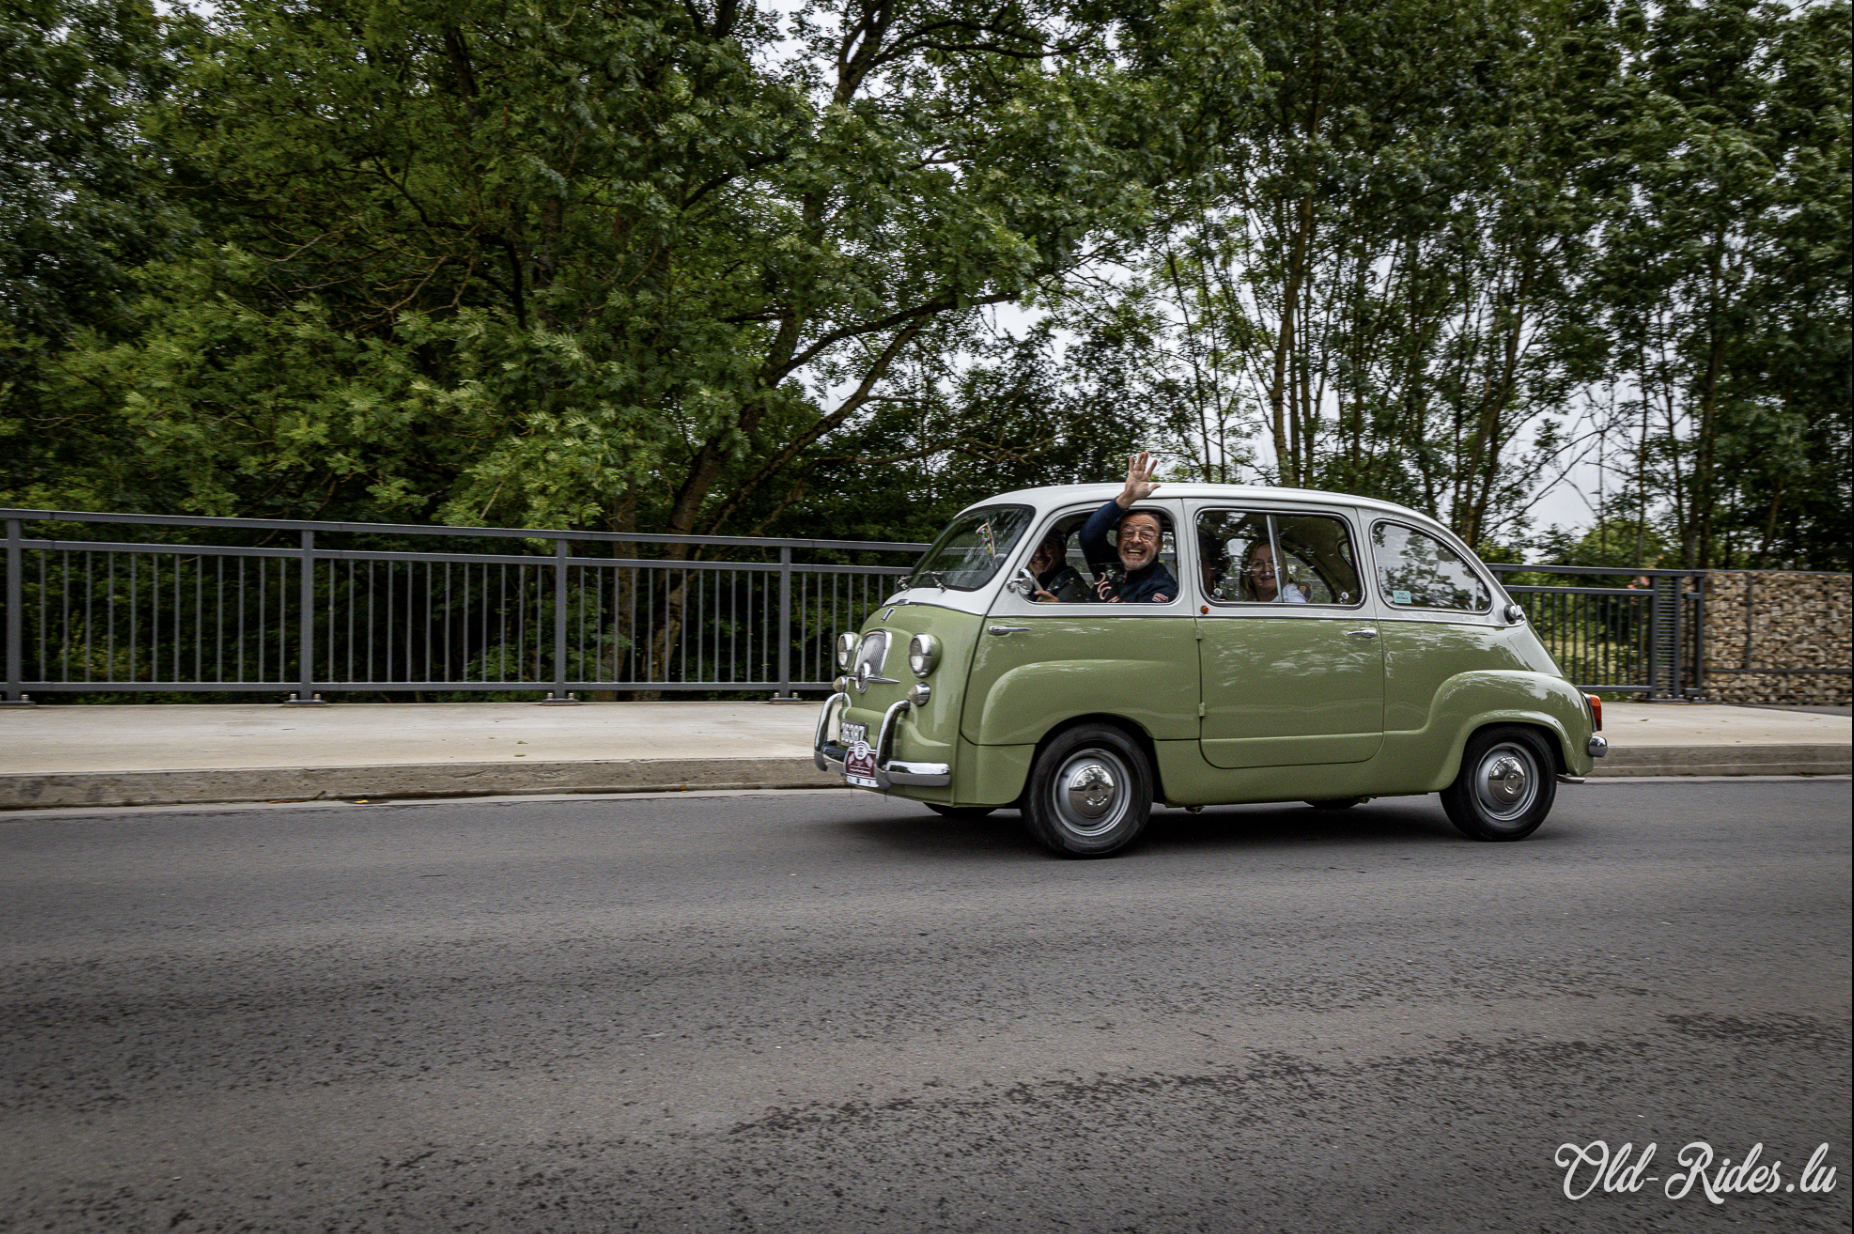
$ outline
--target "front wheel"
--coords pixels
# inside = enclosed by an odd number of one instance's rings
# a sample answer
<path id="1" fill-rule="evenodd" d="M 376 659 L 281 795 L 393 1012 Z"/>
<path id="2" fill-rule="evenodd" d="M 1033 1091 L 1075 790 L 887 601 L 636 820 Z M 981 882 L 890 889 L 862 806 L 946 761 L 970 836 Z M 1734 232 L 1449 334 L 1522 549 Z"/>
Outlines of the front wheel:
<path id="1" fill-rule="evenodd" d="M 1153 797 L 1153 774 L 1144 751 L 1121 730 L 1103 725 L 1084 725 L 1059 735 L 1038 756 L 1032 768 L 1023 806 L 1023 818 L 1032 835 L 1059 855 L 1083 857 L 1104 856 L 1127 846 L 1139 836 L 1148 821 Z"/>
<path id="2" fill-rule="evenodd" d="M 1531 834 L 1544 821 L 1555 799 L 1554 761 L 1544 740 L 1535 730 L 1509 726 L 1480 730 L 1467 741 L 1457 779 L 1440 794 L 1446 813 L 1457 828 L 1471 838 L 1492 841 L 1520 840 Z"/>

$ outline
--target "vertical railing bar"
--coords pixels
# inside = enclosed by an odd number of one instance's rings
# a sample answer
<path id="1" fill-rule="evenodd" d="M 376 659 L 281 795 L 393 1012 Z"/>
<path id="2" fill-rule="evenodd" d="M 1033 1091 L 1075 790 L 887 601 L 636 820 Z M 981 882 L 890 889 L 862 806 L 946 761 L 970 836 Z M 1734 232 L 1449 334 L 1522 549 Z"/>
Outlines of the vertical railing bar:
<path id="1" fill-rule="evenodd" d="M 195 572 L 195 620 L 192 627 L 195 632 L 195 650 L 193 680 L 202 682 L 205 678 L 203 663 L 204 644 L 201 640 L 204 629 L 204 607 L 203 603 L 204 575 L 207 558 L 203 556 L 196 556 L 194 560 Z"/>
<path id="2" fill-rule="evenodd" d="M 246 559 L 240 556 L 237 560 L 237 578 L 235 610 L 238 628 L 236 648 L 236 682 L 243 683 L 245 679 L 245 657 L 246 653 L 245 630 L 245 598 L 247 594 L 245 586 Z"/>
<path id="3" fill-rule="evenodd" d="M 148 591 L 150 598 L 150 638 L 148 647 L 151 682 L 158 682 L 160 677 L 160 628 L 159 619 L 161 603 L 161 585 L 159 577 L 159 561 L 162 554 L 152 552 L 148 557 L 150 568 L 150 584 Z"/>
<path id="4" fill-rule="evenodd" d="M 138 646 L 139 606 L 139 564 L 137 555 L 131 555 L 129 559 L 130 575 L 130 588 L 129 607 L 130 611 L 129 640 L 128 675 L 125 680 L 132 681 L 136 680 L 136 666 Z"/>
<path id="5" fill-rule="evenodd" d="M 347 562 L 346 597 L 346 657 L 344 679 L 349 684 L 356 680 L 354 668 L 355 658 L 355 615 L 358 604 L 358 590 L 356 584 L 359 562 L 351 559 Z"/>
<path id="6" fill-rule="evenodd" d="M 84 555 L 86 572 L 84 595 L 85 617 L 85 636 L 84 679 L 86 683 L 93 681 L 94 645 L 94 553 L 86 551 Z"/>
<path id="7" fill-rule="evenodd" d="M 267 680 L 265 668 L 265 656 L 267 648 L 267 638 L 265 626 L 267 618 L 267 558 L 260 557 L 256 560 L 258 579 L 257 591 L 258 601 L 256 640 L 257 648 L 256 681 L 262 682 Z"/>
<path id="8" fill-rule="evenodd" d="M 299 687 L 295 702 L 307 704 L 314 701 L 314 674 L 313 669 L 315 656 L 314 631 L 314 530 L 305 528 L 300 534 L 299 592 L 298 601 Z"/>
<path id="9" fill-rule="evenodd" d="M 791 688 L 791 578 L 792 570 L 791 549 L 789 545 L 781 545 L 779 551 L 779 614 L 775 629 L 778 636 L 778 672 L 779 686 L 775 698 L 786 699 L 794 697 Z"/>
<path id="10" fill-rule="evenodd" d="M 398 619 L 396 585 L 397 571 L 395 563 L 385 563 L 387 597 L 386 638 L 383 644 L 384 674 L 383 681 L 399 685 L 401 675 L 408 683 L 410 679 L 410 654 L 409 633 L 411 622 L 411 605 L 409 599 L 407 619 L 403 622 Z M 397 648 L 400 652 L 399 660 L 401 664 L 400 675 L 396 675 L 392 666 L 396 642 L 402 637 L 409 640 Z M 408 575 L 411 568 L 408 562 Z"/>
<path id="11" fill-rule="evenodd" d="M 341 561 L 330 559 L 327 563 L 327 573 L 329 580 L 328 599 L 325 624 L 328 636 L 325 662 L 328 667 L 326 674 L 332 686 L 338 680 L 336 667 L 339 663 L 337 635 L 340 627 L 337 615 L 336 598 L 341 588 Z"/>
<path id="12" fill-rule="evenodd" d="M 71 554 L 66 549 L 61 572 L 61 625 L 62 629 L 60 666 L 58 676 L 60 681 L 71 681 L 70 656 L 74 639 L 71 627 L 70 610 Z M 41 648 L 40 662 L 45 663 L 44 652 Z"/>

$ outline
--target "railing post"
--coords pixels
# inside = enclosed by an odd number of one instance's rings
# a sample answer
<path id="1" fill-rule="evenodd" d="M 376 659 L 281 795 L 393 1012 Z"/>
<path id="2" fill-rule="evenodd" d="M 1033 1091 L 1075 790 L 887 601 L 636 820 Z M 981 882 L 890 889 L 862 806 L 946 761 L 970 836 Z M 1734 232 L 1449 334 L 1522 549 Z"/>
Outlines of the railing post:
<path id="1" fill-rule="evenodd" d="M 577 699 L 566 692 L 567 670 L 567 600 L 569 543 L 563 536 L 555 540 L 554 584 L 555 588 L 554 623 L 554 687 L 544 704 L 577 704 Z"/>
<path id="2" fill-rule="evenodd" d="M 7 522 L 6 574 L 5 597 L 6 609 L 5 650 L 7 684 L 3 704 L 10 706 L 30 706 L 33 702 L 22 693 L 23 665 L 23 577 L 22 520 L 10 517 Z"/>
<path id="3" fill-rule="evenodd" d="M 779 619 L 777 623 L 779 687 L 773 697 L 773 701 L 797 701 L 791 685 L 791 642 L 792 634 L 791 581 L 792 565 L 791 546 L 780 547 Z"/>
<path id="4" fill-rule="evenodd" d="M 325 701 L 314 690 L 314 530 L 306 529 L 300 532 L 301 556 L 299 582 L 299 689 L 297 694 L 285 702 L 294 705 L 325 705 Z"/>

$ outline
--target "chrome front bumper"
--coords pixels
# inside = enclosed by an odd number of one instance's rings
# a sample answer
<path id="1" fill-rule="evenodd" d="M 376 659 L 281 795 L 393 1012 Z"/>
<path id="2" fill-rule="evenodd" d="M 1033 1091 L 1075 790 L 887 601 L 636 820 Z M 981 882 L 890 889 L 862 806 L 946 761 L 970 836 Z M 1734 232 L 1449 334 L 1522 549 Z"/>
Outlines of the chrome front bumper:
<path id="1" fill-rule="evenodd" d="M 894 735 L 901 718 L 912 706 L 905 699 L 890 706 L 885 713 L 876 741 L 873 745 L 876 761 L 875 778 L 878 784 L 876 791 L 885 791 L 896 785 L 939 787 L 951 784 L 951 769 L 947 764 L 908 762 L 892 759 Z M 847 750 L 837 743 L 837 734 L 832 731 L 839 714 L 851 701 L 846 693 L 839 692 L 830 696 L 823 705 L 814 734 L 814 763 L 820 770 L 842 774 Z"/>

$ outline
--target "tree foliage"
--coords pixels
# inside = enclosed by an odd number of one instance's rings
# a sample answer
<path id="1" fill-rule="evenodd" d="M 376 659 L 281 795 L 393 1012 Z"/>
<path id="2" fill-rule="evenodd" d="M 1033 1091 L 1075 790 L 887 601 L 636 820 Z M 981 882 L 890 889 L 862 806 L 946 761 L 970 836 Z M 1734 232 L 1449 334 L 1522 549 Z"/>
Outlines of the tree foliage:
<path id="1" fill-rule="evenodd" d="M 1491 553 L 1523 543 L 1538 496 L 1562 476 L 1602 469 L 1598 517 L 1663 536 L 1681 564 L 1846 567 L 1849 561 L 1849 5 L 1719 0 L 1447 0 L 1176 0 L 812 0 L 798 8 L 726 1 L 233 0 L 206 18 L 159 18 L 132 0 L 3 0 L 0 84 L 0 430 L 11 442 L 0 495 L 17 504 L 691 532 L 772 530 L 919 537 L 965 500 L 1017 484 L 1108 478 L 1128 448 L 1163 448 L 1175 476 L 1340 488 L 1424 507 Z"/>

